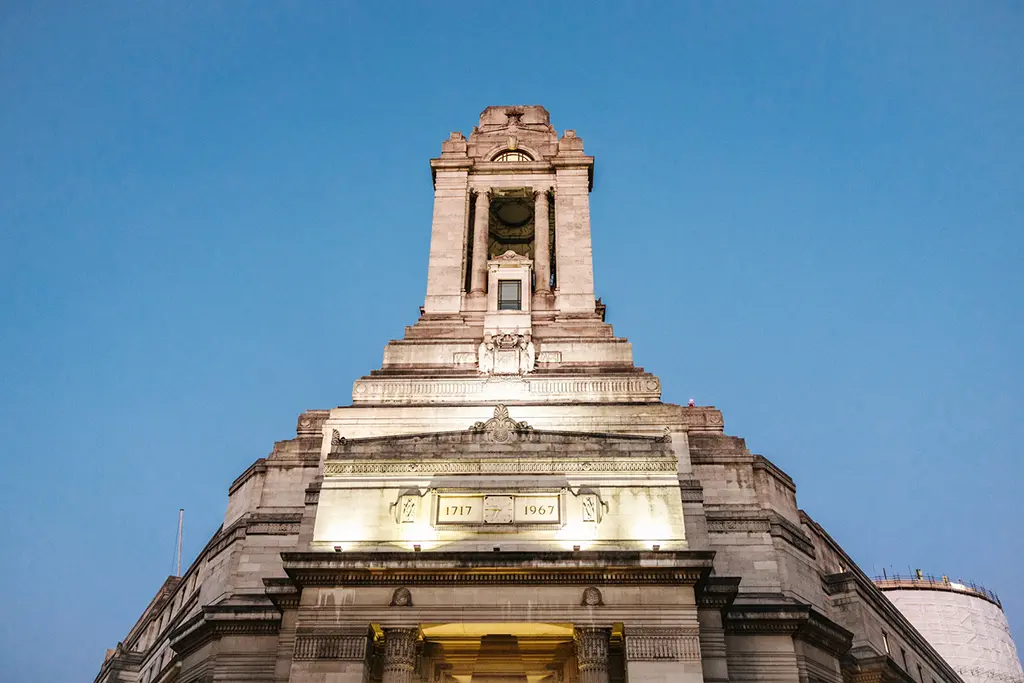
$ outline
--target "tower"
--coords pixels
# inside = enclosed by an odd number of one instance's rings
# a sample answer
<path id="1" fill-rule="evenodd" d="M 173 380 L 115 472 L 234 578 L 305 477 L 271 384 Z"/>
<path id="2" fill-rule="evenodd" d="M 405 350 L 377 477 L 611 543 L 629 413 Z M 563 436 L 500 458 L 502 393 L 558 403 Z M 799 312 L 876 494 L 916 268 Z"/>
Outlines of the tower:
<path id="1" fill-rule="evenodd" d="M 589 202 L 594 162 L 572 130 L 558 137 L 543 106 L 502 106 L 485 108 L 469 137 L 452 132 L 431 164 L 435 190 L 426 294 L 420 318 L 386 346 L 381 367 L 354 381 L 350 405 L 300 414 L 294 438 L 278 442 L 231 484 L 225 522 L 182 577 L 167 581 L 133 628 L 102 665 L 96 683 L 203 683 L 220 680 L 310 683 L 556 683 L 781 681 L 795 683 L 960 683 L 960 678 L 822 528 L 797 506 L 795 484 L 782 470 L 726 432 L 717 408 L 663 403 L 659 379 L 634 365 L 629 341 L 615 336 L 594 293 Z M 905 651 L 901 661 L 891 656 L 890 645 Z"/>
<path id="2" fill-rule="evenodd" d="M 1024 683 L 1024 674 L 1002 605 L 997 595 L 983 587 L 970 582 L 954 581 L 945 576 L 923 575 L 919 569 L 914 576 L 886 576 L 874 580 L 886 596 L 968 683 Z"/>
<path id="3" fill-rule="evenodd" d="M 444 141 L 440 157 L 431 160 L 434 196 L 426 296 L 420 320 L 406 331 L 405 338 L 387 344 L 382 369 L 354 383 L 353 404 L 407 403 L 453 404 L 509 402 L 656 402 L 661 395 L 658 379 L 634 367 L 630 342 L 614 336 L 604 317 L 604 307 L 594 297 L 589 195 L 592 185 L 594 158 L 584 153 L 583 140 L 569 129 L 559 139 L 543 106 L 496 107 L 485 108 L 468 139 L 457 131 Z"/>

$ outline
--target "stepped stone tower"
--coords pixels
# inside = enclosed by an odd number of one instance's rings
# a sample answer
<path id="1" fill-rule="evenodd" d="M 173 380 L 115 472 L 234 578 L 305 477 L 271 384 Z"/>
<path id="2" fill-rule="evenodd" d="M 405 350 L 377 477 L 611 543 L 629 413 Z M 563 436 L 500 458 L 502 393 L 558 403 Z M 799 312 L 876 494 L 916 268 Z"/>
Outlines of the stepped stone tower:
<path id="1" fill-rule="evenodd" d="M 496 106 L 485 109 L 469 137 L 453 132 L 431 164 L 435 193 L 426 297 L 419 320 L 385 348 L 382 367 L 355 381 L 351 405 L 300 414 L 295 438 L 280 442 L 231 484 L 226 520 L 183 577 L 169 578 L 127 637 L 108 653 L 97 682 L 292 681 L 298 683 L 512 682 L 777 681 L 956 683 L 958 676 L 828 535 L 796 505 L 794 484 L 786 474 L 724 431 L 722 414 L 714 408 L 661 403 L 659 379 L 634 366 L 630 342 L 615 336 L 594 293 L 589 201 L 594 161 L 573 130 L 559 136 L 541 106 Z M 896 644 L 907 653 L 901 662 L 888 655 Z"/>

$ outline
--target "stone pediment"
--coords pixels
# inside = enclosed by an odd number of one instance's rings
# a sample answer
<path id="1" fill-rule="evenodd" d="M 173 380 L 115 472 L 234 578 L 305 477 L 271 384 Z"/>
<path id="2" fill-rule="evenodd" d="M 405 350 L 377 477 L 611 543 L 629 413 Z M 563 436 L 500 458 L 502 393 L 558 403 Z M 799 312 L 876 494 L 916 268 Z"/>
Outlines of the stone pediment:
<path id="1" fill-rule="evenodd" d="M 421 452 L 434 454 L 440 451 L 466 451 L 478 454 L 490 450 L 499 450 L 525 443 L 550 445 L 551 451 L 570 446 L 573 450 L 646 451 L 670 451 L 668 435 L 662 437 L 600 433 L 536 430 L 524 421 L 515 420 L 504 405 L 497 405 L 490 420 L 477 422 L 467 430 L 424 433 L 355 439 L 347 439 L 334 429 L 331 444 L 330 457 L 335 458 L 346 455 L 361 456 L 376 453 L 400 454 Z"/>

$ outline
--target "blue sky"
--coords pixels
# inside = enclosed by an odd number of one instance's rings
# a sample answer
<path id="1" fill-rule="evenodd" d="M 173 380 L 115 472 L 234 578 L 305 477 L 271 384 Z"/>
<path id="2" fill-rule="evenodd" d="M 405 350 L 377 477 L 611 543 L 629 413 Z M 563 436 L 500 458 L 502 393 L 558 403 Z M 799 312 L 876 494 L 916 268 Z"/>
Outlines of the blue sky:
<path id="1" fill-rule="evenodd" d="M 979 581 L 1000 593 L 1017 639 L 1024 638 L 1021 501 L 1024 166 L 1024 11 L 1019 3 L 457 3 L 375 6 L 350 3 L 30 3 L 12 0 L 0 8 L 0 433 L 3 445 L 0 651 L 9 680 L 90 680 L 172 569 L 177 509 L 186 508 L 185 556 L 192 558 L 222 521 L 229 482 L 293 431 L 298 412 L 349 403 L 352 380 L 379 366 L 383 345 L 415 320 L 424 293 L 432 197 L 428 160 L 452 129 L 468 133 L 487 104 L 544 104 L 558 129 L 575 128 L 597 160 L 592 205 L 596 283 L 617 333 L 632 340 L 637 363 L 662 377 L 668 401 L 714 404 L 725 412 L 726 428 L 794 476 L 800 502 L 869 573 L 913 567 Z"/>

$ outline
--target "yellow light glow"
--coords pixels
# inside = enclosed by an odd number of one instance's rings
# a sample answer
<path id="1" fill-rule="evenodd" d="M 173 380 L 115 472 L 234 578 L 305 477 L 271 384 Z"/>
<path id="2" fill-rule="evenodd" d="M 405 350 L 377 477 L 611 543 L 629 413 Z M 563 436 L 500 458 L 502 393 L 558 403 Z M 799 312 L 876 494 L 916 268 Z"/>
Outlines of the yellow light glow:
<path id="1" fill-rule="evenodd" d="M 557 532 L 556 537 L 561 547 L 566 550 L 574 550 L 574 546 L 579 546 L 579 550 L 585 550 L 591 546 L 597 535 L 597 525 L 593 523 L 574 522 L 570 522 Z"/>
<path id="2" fill-rule="evenodd" d="M 672 542 L 674 535 L 672 529 L 665 521 L 648 519 L 634 524 L 632 530 L 633 540 L 649 550 L 655 543 L 664 546 Z"/>

